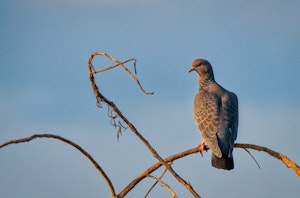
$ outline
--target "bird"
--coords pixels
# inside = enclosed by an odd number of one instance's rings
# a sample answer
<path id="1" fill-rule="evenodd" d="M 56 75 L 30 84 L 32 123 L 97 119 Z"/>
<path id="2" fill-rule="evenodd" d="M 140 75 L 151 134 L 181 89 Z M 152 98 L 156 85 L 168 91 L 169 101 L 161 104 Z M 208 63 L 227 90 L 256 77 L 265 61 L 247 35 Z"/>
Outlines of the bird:
<path id="1" fill-rule="evenodd" d="M 198 79 L 199 89 L 194 98 L 194 119 L 201 133 L 203 139 L 198 146 L 200 147 L 200 153 L 203 157 L 202 151 L 207 149 L 208 146 L 212 151 L 211 162 L 212 166 L 219 169 L 230 170 L 234 168 L 233 153 L 234 143 L 237 138 L 238 128 L 238 99 L 235 93 L 229 91 L 224 88 L 215 81 L 213 69 L 209 61 L 202 59 L 196 59 L 192 62 L 192 66 L 188 73 L 194 71 L 198 73 Z"/>

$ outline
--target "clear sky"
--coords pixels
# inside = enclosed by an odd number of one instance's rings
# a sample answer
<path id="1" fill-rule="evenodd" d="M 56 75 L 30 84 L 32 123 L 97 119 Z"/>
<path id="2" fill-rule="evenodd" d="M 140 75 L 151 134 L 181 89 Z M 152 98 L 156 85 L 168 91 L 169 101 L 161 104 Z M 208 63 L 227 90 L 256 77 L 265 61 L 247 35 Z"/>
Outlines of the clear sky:
<path id="1" fill-rule="evenodd" d="M 300 14 L 300 1 L 255 0 L 249 1 L 212 1 L 192 0 L 188 1 L 128 0 L 54 0 L 50 1 L 28 0 L 0 1 L 0 110 L 0 143 L 38 133 L 51 133 L 65 137 L 79 144 L 90 153 L 103 168 L 111 179 L 117 192 L 121 191 L 130 181 L 156 161 L 141 142 L 128 129 L 117 142 L 115 128 L 110 125 L 107 116 L 107 108 L 97 109 L 88 78 L 87 62 L 90 54 L 95 51 L 103 51 L 122 61 L 131 58 L 136 58 L 138 77 L 146 90 L 156 92 L 152 96 L 144 95 L 132 79 L 120 68 L 97 75 L 97 81 L 103 94 L 115 103 L 159 153 L 164 157 L 195 147 L 202 139 L 194 122 L 192 110 L 193 98 L 198 89 L 196 73 L 186 73 L 195 57 L 208 59 L 213 66 L 216 81 L 238 95 L 240 108 L 240 122 L 237 142 L 261 145 L 281 152 L 300 164 L 300 104 Z M 91 164 L 76 150 L 56 140 L 39 139 L 25 144 L 11 145 L 0 150 L 0 197 L 79 197 L 109 197 L 109 192 L 102 178 Z M 286 168 L 281 162 L 261 152 L 251 151 L 261 166 L 259 170 L 249 155 L 243 149 L 234 149 L 235 169 L 229 172 L 212 168 L 210 164 L 210 151 L 202 158 L 197 154 L 179 160 L 173 163 L 174 168 L 185 180 L 189 181 L 197 192 L 204 197 L 298 197 L 300 193 L 300 180 L 291 169 Z M 154 181 L 149 178 L 135 187 L 127 197 L 142 197 Z M 167 174 L 163 179 L 175 190 L 179 197 L 191 197 L 184 187 Z M 172 197 L 159 184 L 149 197 Z M 102 68 L 111 63 L 102 58 L 95 57 L 95 67 Z M 154 175 L 159 176 L 163 169 L 159 169 Z"/>

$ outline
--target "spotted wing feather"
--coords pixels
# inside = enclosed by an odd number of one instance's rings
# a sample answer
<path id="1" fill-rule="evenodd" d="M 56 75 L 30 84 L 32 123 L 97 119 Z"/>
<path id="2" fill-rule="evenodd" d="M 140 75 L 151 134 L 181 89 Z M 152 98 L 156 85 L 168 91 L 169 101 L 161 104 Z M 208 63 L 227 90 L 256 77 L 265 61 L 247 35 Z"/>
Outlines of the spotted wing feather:
<path id="1" fill-rule="evenodd" d="M 224 130 L 219 130 L 220 133 L 227 133 L 222 136 L 226 136 L 227 142 L 225 147 L 229 149 L 222 149 L 223 153 L 226 153 L 230 158 L 234 145 L 234 141 L 235 141 L 237 137 L 238 121 L 238 101 L 237 97 L 234 93 L 227 91 L 226 92 L 222 98 L 222 109 L 221 116 L 224 128 Z"/>
<path id="2" fill-rule="evenodd" d="M 216 156 L 218 157 L 222 157 L 222 153 L 218 145 L 217 134 L 219 123 L 219 110 L 218 101 L 216 97 L 207 91 L 202 90 L 197 93 L 194 100 L 194 117 L 197 125 L 201 132 L 201 134 L 205 142 Z"/>

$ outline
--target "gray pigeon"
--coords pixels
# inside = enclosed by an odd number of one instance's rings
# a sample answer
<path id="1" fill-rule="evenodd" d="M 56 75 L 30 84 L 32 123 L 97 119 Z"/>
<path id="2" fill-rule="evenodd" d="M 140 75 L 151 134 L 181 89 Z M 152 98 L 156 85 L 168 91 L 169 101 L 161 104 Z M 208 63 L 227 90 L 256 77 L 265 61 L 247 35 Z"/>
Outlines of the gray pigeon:
<path id="1" fill-rule="evenodd" d="M 195 96 L 194 101 L 194 117 L 197 125 L 201 132 L 203 139 L 199 145 L 201 152 L 201 156 L 206 144 L 212 151 L 212 166 L 221 169 L 230 170 L 234 168 L 234 165 L 232 153 L 235 141 L 237 137 L 238 123 L 238 100 L 235 94 L 226 90 L 215 81 L 212 66 L 206 59 L 197 59 L 192 62 L 192 67 L 188 72 L 195 71 L 198 73 L 199 91 Z"/>

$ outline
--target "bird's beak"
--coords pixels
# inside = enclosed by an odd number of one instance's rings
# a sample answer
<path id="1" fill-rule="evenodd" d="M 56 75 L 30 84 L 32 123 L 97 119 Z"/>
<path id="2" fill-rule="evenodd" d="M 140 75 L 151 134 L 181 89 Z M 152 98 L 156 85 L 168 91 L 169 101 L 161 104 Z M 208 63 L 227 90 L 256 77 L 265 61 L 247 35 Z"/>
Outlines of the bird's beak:
<path id="1" fill-rule="evenodd" d="M 194 68 L 190 68 L 188 71 L 188 73 L 189 73 L 195 70 Z"/>

